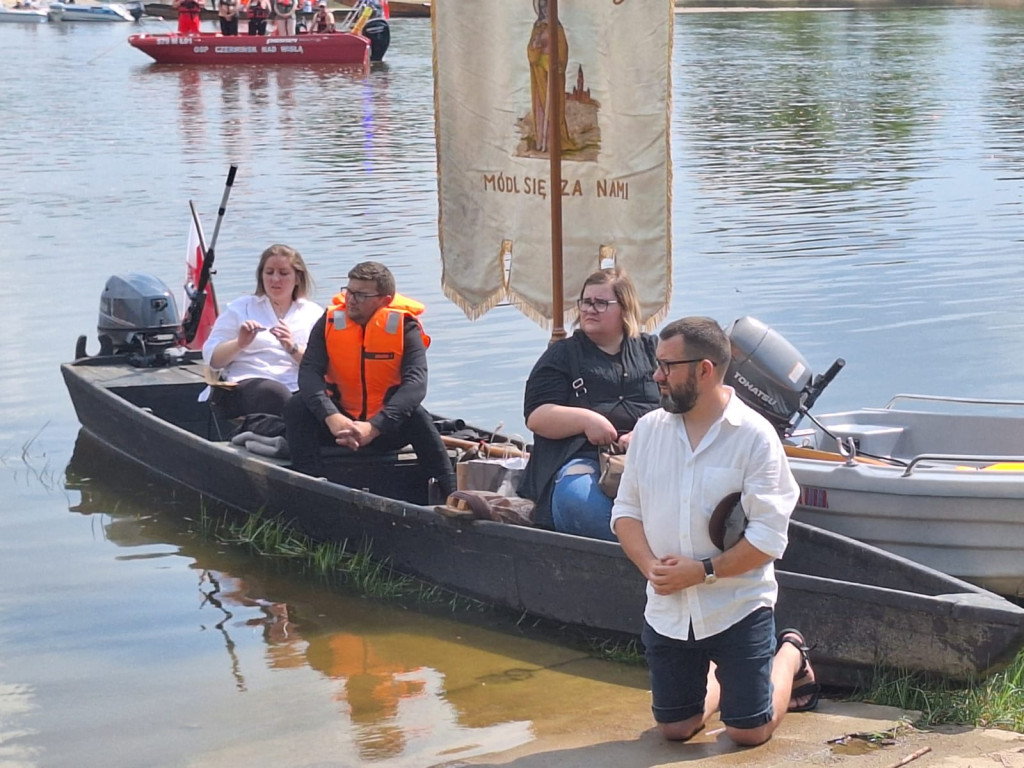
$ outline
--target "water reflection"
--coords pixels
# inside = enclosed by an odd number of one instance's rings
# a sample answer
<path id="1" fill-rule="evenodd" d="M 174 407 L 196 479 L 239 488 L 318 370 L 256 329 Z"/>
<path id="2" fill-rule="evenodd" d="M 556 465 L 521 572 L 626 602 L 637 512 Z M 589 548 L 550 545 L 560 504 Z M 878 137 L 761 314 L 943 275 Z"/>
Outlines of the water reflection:
<path id="1" fill-rule="evenodd" d="M 189 532 L 181 517 L 193 517 L 199 506 L 189 495 L 152 485 L 142 476 L 112 463 L 83 434 L 67 471 L 67 487 L 80 493 L 80 502 L 69 507 L 74 512 L 99 518 L 106 539 L 127 551 L 119 560 L 140 562 L 137 557 L 164 559 L 163 568 L 184 569 L 194 574 L 189 587 L 199 608 L 190 632 L 218 637 L 219 655 L 196 655 L 193 676 L 221 677 L 226 669 L 236 694 L 260 697 L 267 688 L 267 673 L 287 675 L 310 709 L 331 724 L 343 743 L 360 759 L 354 764 L 419 765 L 483 754 L 524 744 L 537 736 L 538 722 L 549 722 L 581 701 L 596 700 L 620 689 L 643 695 L 647 682 L 643 671 L 598 662 L 575 650 L 377 603 L 320 583 L 264 558 L 254 558 L 205 542 Z M 326 694 L 302 685 L 311 672 L 327 684 Z M 178 636 L 190 631 L 187 624 L 147 629 Z M 166 622 L 175 613 L 166 606 L 156 613 Z"/>

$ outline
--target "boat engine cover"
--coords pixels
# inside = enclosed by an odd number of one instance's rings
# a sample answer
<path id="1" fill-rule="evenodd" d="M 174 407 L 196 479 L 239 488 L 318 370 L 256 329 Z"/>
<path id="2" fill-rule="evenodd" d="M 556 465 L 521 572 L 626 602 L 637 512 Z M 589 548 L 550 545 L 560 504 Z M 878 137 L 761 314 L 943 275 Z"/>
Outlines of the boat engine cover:
<path id="1" fill-rule="evenodd" d="M 741 400 L 764 416 L 783 436 L 799 420 L 803 396 L 812 380 L 812 374 L 805 358 L 781 335 L 758 320 L 748 316 L 734 321 L 726 330 L 732 349 L 732 357 L 724 383 L 733 387 Z"/>
<path id="2" fill-rule="evenodd" d="M 126 273 L 112 276 L 108 279 L 101 296 L 98 325 L 101 354 L 141 353 L 145 356 L 178 345 L 181 334 L 180 317 L 173 294 L 162 281 L 151 275 L 139 273 Z"/>

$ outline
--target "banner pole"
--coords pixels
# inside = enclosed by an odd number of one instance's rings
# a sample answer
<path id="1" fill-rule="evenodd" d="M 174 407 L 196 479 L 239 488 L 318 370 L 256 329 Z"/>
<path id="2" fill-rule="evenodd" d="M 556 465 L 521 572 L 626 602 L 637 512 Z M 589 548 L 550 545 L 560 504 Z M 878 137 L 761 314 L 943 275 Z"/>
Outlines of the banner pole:
<path id="1" fill-rule="evenodd" d="M 561 148 L 561 130 L 564 94 L 564 84 L 559 74 L 564 62 L 560 62 L 558 0 L 548 0 L 548 55 L 549 63 L 548 74 L 547 117 L 548 148 L 550 164 L 550 190 L 552 294 L 552 333 L 550 343 L 566 337 L 566 333 L 563 324 L 564 311 L 563 268 L 562 187 Z"/>

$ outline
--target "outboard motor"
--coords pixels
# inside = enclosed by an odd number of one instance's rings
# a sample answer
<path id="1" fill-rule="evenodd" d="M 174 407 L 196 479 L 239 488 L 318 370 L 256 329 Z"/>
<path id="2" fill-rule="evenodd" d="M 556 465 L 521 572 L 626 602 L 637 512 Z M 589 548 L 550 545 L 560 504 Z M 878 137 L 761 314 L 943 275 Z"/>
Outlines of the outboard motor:
<path id="1" fill-rule="evenodd" d="M 375 17 L 367 21 L 362 30 L 362 35 L 369 39 L 370 43 L 370 60 L 374 62 L 382 60 L 389 46 L 390 40 L 390 31 L 388 21 L 381 17 Z"/>
<path id="2" fill-rule="evenodd" d="M 154 367 L 167 364 L 165 351 L 177 346 L 181 338 L 180 316 L 173 295 L 164 283 L 154 276 L 138 273 L 127 273 L 109 277 L 101 296 L 98 327 L 101 355 L 130 355 L 130 362 L 139 367 Z"/>
<path id="3" fill-rule="evenodd" d="M 841 359 L 836 360 L 826 374 L 814 377 L 804 357 L 781 335 L 758 320 L 748 316 L 736 320 L 726 330 L 732 346 L 732 358 L 724 382 L 733 387 L 741 400 L 767 418 L 781 436 L 787 436 L 846 362 Z"/>

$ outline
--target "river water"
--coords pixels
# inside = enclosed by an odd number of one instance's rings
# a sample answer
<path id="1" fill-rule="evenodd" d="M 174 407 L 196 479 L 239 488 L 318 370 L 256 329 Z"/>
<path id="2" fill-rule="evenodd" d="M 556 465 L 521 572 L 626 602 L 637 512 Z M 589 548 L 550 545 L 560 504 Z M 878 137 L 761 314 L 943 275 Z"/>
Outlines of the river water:
<path id="1" fill-rule="evenodd" d="M 198 543 L 179 518 L 197 513 L 195 501 L 164 487 L 146 487 L 115 471 L 69 471 L 79 428 L 57 371 L 83 332 L 94 340 L 99 295 L 109 274 L 140 270 L 181 285 L 189 200 L 194 200 L 211 236 L 229 163 L 241 166 L 217 243 L 217 289 L 222 301 L 252 290 L 256 255 L 273 241 L 301 249 L 326 300 L 354 262 L 372 257 L 390 264 L 402 290 L 426 302 L 432 344 L 429 407 L 487 426 L 522 432 L 521 386 L 549 334 L 506 306 L 471 324 L 440 292 L 429 21 L 395 19 L 388 61 L 366 75 L 317 69 L 197 69 L 156 67 L 125 43 L 129 25 L 0 25 L 0 265 L 0 299 L 7 310 L 0 350 L 5 364 L 0 402 L 0 766 L 339 765 L 427 766 L 521 743 L 563 729 L 600 702 L 643 700 L 643 671 L 589 660 L 565 647 L 359 599 L 225 547 Z M 897 391 L 1014 398 L 1024 369 L 1021 250 L 1024 233 L 1024 13 L 1007 9 L 913 9 L 679 14 L 673 59 L 674 291 L 670 316 L 707 313 L 725 323 L 749 313 L 784 333 L 820 373 L 838 356 L 849 364 L 818 402 L 818 411 L 882 404 Z M 166 23 L 146 19 L 146 30 L 164 31 Z"/>

